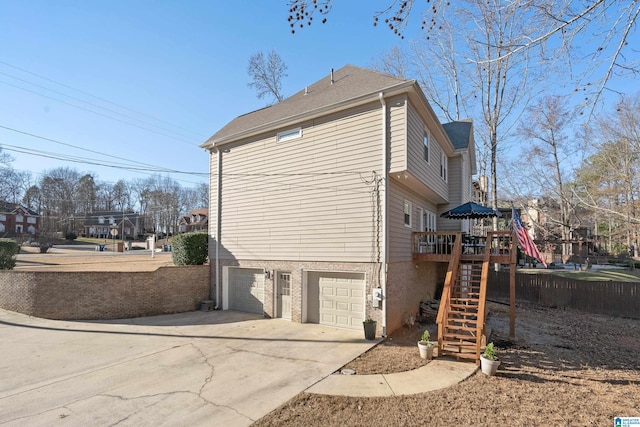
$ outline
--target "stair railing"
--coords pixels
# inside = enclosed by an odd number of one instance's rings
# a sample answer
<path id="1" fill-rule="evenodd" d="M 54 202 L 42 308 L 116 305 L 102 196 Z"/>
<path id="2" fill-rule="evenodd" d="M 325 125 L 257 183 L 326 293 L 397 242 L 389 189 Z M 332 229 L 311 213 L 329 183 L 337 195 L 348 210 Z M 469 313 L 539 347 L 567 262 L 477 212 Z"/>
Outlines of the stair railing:
<path id="1" fill-rule="evenodd" d="M 485 333 L 486 301 L 487 285 L 489 273 L 491 252 L 491 245 L 487 244 L 485 248 L 481 273 L 479 298 L 476 331 L 476 360 L 479 364 L 482 342 L 486 340 Z M 492 232 L 488 232 L 487 242 L 492 242 L 494 237 Z"/>
<path id="2" fill-rule="evenodd" d="M 443 343 L 444 325 L 449 314 L 450 304 L 451 290 L 458 275 L 458 271 L 459 267 L 462 250 L 462 242 L 461 233 L 456 233 L 451 256 L 448 266 L 448 270 L 446 274 L 445 281 L 441 298 L 436 322 L 438 325 L 438 356 L 442 355 L 444 346 Z"/>

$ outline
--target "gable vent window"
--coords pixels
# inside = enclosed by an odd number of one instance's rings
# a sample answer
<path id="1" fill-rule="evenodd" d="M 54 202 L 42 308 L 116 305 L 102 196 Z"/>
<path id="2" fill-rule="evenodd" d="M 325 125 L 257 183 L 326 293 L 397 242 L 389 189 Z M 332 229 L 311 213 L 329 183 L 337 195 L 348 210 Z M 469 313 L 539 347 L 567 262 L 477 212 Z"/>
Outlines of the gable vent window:
<path id="1" fill-rule="evenodd" d="M 295 129 L 291 130 L 284 131 L 277 134 L 276 141 L 279 142 L 283 142 L 303 137 L 302 136 L 302 130 L 300 127 Z"/>

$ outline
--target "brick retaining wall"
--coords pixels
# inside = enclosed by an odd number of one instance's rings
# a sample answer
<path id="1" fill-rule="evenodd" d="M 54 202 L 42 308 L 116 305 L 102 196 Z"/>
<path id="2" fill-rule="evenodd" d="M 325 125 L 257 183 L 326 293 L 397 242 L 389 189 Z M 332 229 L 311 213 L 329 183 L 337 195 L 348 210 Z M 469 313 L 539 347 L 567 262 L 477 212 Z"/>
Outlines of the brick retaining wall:
<path id="1" fill-rule="evenodd" d="M 62 320 L 84 320 L 129 318 L 192 311 L 200 308 L 200 302 L 209 299 L 209 265 L 200 266 L 175 266 L 161 267 L 154 271 L 140 272 L 80 272 L 0 271 L 0 308 L 42 318 Z"/>

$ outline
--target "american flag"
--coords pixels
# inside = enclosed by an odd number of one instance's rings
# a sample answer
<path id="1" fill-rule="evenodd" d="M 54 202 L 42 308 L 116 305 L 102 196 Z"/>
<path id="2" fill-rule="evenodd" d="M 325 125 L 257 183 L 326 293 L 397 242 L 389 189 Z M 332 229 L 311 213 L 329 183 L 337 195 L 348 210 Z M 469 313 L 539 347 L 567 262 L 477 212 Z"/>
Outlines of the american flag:
<path id="1" fill-rule="evenodd" d="M 536 259 L 543 264 L 546 269 L 547 266 L 546 262 L 542 258 L 540 253 L 537 247 L 531 239 L 528 233 L 526 228 L 524 227 L 518 214 L 514 208 L 512 208 L 513 224 L 514 229 L 516 233 L 520 246 L 524 250 L 525 254 L 531 257 Z"/>

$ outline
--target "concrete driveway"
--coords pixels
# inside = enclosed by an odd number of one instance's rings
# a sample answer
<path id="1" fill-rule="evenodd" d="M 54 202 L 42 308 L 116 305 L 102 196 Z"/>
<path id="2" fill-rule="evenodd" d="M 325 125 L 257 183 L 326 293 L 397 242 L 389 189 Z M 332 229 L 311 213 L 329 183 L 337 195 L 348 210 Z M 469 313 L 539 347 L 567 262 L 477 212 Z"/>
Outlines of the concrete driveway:
<path id="1" fill-rule="evenodd" d="M 210 425 L 241 426 L 248 425 L 339 368 L 374 345 L 364 340 L 362 333 L 308 324 L 297 324 L 278 319 L 268 320 L 253 315 L 229 311 L 201 312 L 116 321 L 86 322 L 51 321 L 0 310 L 0 425 L 15 426 L 187 426 Z"/>

